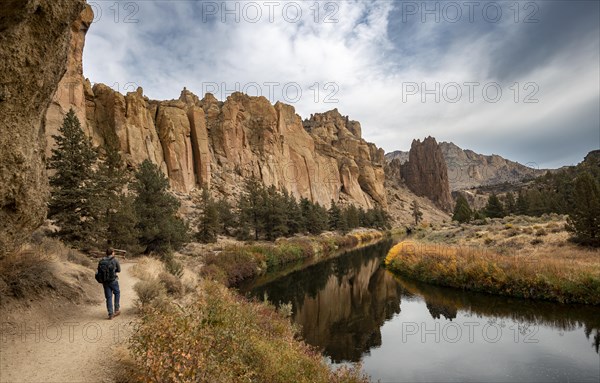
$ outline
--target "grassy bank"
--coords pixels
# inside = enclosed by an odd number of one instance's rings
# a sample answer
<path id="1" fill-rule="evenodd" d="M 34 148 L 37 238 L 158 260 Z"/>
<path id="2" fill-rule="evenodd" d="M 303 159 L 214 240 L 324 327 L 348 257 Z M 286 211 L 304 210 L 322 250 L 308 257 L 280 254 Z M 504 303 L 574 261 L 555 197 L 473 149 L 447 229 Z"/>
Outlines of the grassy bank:
<path id="1" fill-rule="evenodd" d="M 182 382 L 306 382 L 368 382 L 367 378 L 361 375 L 359 367 L 332 371 L 318 352 L 296 338 L 296 330 L 288 319 L 289 307 L 278 310 L 268 304 L 248 301 L 219 284 L 211 281 L 202 281 L 198 287 L 199 296 L 189 304 L 146 305 L 142 312 L 141 322 L 132 342 L 134 361 L 130 369 L 132 381 L 151 382 L 177 381 Z"/>
<path id="2" fill-rule="evenodd" d="M 600 264 L 597 252 L 582 250 L 560 251 L 558 246 L 551 251 L 541 251 L 524 253 L 500 253 L 484 247 L 471 247 L 419 241 L 404 241 L 393 247 L 389 252 L 385 261 L 387 268 L 396 273 L 415 279 L 434 284 L 488 293 L 525 298 L 541 299 L 566 303 L 579 303 L 600 305 Z"/>
<path id="3" fill-rule="evenodd" d="M 311 237 L 282 238 L 273 243 L 260 243 L 226 246 L 219 250 L 206 252 L 203 256 L 204 265 L 200 272 L 203 277 L 221 282 L 228 286 L 234 286 L 247 279 L 253 278 L 288 264 L 305 260 L 326 257 L 336 251 L 353 248 L 361 244 L 382 238 L 385 233 L 371 229 L 369 230 L 357 230 L 345 235 L 329 233 Z"/>

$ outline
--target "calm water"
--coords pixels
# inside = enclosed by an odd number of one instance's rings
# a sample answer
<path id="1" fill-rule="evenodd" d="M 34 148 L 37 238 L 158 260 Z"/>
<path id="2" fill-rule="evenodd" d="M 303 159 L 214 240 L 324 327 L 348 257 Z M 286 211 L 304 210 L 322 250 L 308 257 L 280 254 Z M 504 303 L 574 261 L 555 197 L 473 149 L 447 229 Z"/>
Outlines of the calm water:
<path id="1" fill-rule="evenodd" d="M 389 382 L 461 382 L 465 381 L 506 382 L 600 382 L 600 309 L 586 306 L 573 306 L 498 297 L 433 286 L 393 276 L 382 267 L 382 260 L 393 242 L 387 241 L 311 266 L 293 269 L 255 281 L 241 290 L 262 299 L 266 293 L 273 304 L 291 302 L 293 306 L 293 320 L 301 326 L 304 339 L 309 343 L 320 348 L 334 365 L 361 361 L 364 369 L 374 381 Z"/>

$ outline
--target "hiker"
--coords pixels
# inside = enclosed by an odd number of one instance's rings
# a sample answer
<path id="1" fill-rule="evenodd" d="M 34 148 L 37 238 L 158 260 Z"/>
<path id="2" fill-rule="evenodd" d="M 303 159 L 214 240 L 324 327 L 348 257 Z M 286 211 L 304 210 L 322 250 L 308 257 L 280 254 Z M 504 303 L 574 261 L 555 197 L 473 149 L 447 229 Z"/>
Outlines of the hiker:
<path id="1" fill-rule="evenodd" d="M 108 318 L 109 320 L 120 314 L 120 293 L 117 274 L 121 271 L 120 265 L 118 261 L 115 257 L 115 252 L 112 248 L 106 249 L 106 256 L 98 262 L 98 270 L 96 274 L 96 279 L 98 282 L 103 284 L 104 291 L 108 313 Z M 112 297 L 114 293 L 114 313 L 113 310 L 113 304 Z"/>

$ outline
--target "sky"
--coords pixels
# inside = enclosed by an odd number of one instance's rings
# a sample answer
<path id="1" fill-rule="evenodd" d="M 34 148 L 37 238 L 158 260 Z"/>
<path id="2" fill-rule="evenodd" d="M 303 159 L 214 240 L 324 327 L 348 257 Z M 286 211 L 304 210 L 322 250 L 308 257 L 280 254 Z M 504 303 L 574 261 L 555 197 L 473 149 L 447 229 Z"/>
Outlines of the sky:
<path id="1" fill-rule="evenodd" d="M 235 90 L 294 105 L 301 118 L 336 108 L 361 124 L 364 138 L 387 151 L 409 150 L 412 140 L 431 136 L 483 154 L 495 154 L 537 168 L 555 168 L 579 163 L 589 151 L 600 149 L 600 1 L 347 1 L 128 1 L 88 0 L 96 16 L 87 36 L 84 54 L 84 75 L 94 83 L 104 83 L 123 93 L 142 87 L 146 96 L 158 100 L 177 99 L 184 87 L 201 97 L 208 91 L 222 101 Z"/>

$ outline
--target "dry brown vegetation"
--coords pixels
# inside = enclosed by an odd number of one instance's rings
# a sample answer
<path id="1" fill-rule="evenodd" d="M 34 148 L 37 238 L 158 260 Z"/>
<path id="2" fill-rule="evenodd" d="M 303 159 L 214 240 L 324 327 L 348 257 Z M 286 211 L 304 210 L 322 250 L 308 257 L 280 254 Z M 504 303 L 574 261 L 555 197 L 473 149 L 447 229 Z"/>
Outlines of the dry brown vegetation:
<path id="1" fill-rule="evenodd" d="M 551 300 L 562 302 L 575 302 L 600 305 L 600 251 L 580 247 L 567 241 L 570 235 L 564 231 L 564 216 L 548 216 L 543 218 L 513 217 L 492 221 L 486 225 L 452 225 L 418 233 L 414 241 L 404 241 L 389 251 L 386 263 L 390 269 L 398 273 L 431 283 L 503 295 Z"/>

